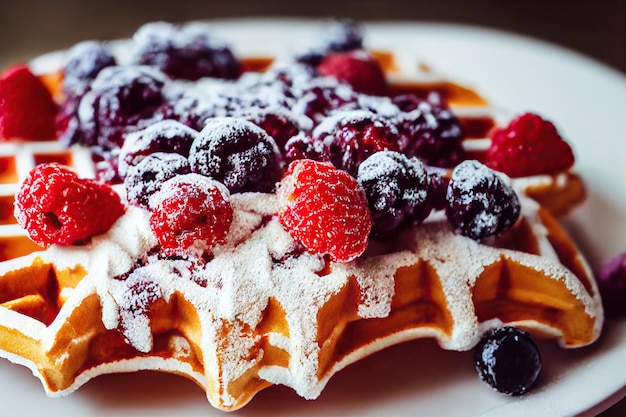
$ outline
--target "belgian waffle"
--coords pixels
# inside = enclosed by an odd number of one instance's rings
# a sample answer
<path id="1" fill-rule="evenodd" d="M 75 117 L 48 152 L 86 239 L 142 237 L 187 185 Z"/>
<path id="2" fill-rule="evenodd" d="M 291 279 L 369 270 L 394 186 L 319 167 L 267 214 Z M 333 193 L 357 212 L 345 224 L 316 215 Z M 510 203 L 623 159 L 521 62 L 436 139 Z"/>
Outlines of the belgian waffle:
<path id="1" fill-rule="evenodd" d="M 470 350 L 486 330 L 506 324 L 526 329 L 539 337 L 556 338 L 563 347 L 585 346 L 598 338 L 604 317 L 596 284 L 582 256 L 554 218 L 579 202 L 585 194 L 579 178 L 569 171 L 557 175 L 526 178 L 513 181 L 522 196 L 522 219 L 509 231 L 482 244 L 456 234 L 437 212 L 421 225 L 406 229 L 391 245 L 373 244 L 357 261 L 345 264 L 329 262 L 307 254 L 290 258 L 295 243 L 276 220 L 277 198 L 272 194 L 248 193 L 232 195 L 235 219 L 226 243 L 217 248 L 214 259 L 196 276 L 190 276 L 183 261 L 158 260 L 148 265 L 159 296 L 151 304 L 148 315 L 130 315 L 123 307 L 131 302 L 132 282 L 110 279 L 128 272 L 136 259 L 147 255 L 156 242 L 143 209 L 130 207 L 108 233 L 94 237 L 89 245 L 38 250 L 8 214 L 0 232 L 7 243 L 0 266 L 0 284 L 3 296 L 0 311 L 1 355 L 31 368 L 51 396 L 68 394 L 100 374 L 151 369 L 183 375 L 204 388 L 212 405 L 230 411 L 244 406 L 258 391 L 275 384 L 285 384 L 305 398 L 316 398 L 334 373 L 376 351 L 413 338 L 434 338 L 444 350 Z M 51 160 L 73 165 L 83 177 L 95 175 L 90 153 L 79 147 L 66 149 L 57 143 L 3 143 L 2 154 L 6 164 L 2 200 L 11 201 L 21 179 L 35 164 Z M 469 131 L 465 146 L 479 158 L 489 129 L 499 122 L 491 107 L 475 93 L 447 81 L 421 82 L 411 78 L 410 89 L 441 89 Z M 375 51 L 398 89 L 410 88 L 393 54 Z"/>

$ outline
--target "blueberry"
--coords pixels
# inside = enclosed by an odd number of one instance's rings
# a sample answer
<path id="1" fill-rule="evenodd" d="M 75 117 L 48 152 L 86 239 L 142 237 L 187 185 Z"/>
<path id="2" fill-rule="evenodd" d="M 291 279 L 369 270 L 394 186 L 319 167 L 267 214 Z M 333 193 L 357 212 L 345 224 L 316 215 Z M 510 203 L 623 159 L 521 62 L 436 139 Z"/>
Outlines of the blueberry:
<path id="1" fill-rule="evenodd" d="M 282 159 L 275 141 L 264 130 L 243 118 L 226 117 L 208 119 L 204 128 L 191 146 L 189 158 L 192 172 L 198 173 L 212 178 L 223 183 L 231 193 L 248 191 L 271 192 L 282 173 Z"/>
<path id="2" fill-rule="evenodd" d="M 158 152 L 147 156 L 140 161 L 136 166 L 131 166 L 128 170 L 124 182 L 128 201 L 132 204 L 143 207 L 148 207 L 150 198 L 154 194 L 159 190 L 164 182 L 178 175 L 186 174 L 190 172 L 188 160 L 184 156 L 174 153 L 166 153 Z"/>
<path id="3" fill-rule="evenodd" d="M 457 233 L 464 235 L 476 240 L 501 233 L 507 230 L 515 224 L 520 215 L 521 207 L 518 196 L 509 184 L 494 171 L 477 161 L 473 160 L 467 160 L 458 165 L 453 171 L 447 190 L 446 197 L 447 203 L 446 212 L 448 219 Z"/>
<path id="4" fill-rule="evenodd" d="M 485 335 L 476 347 L 474 354 L 476 369 L 481 379 L 496 390 L 502 393 L 515 396 L 525 394 L 536 381 L 541 369 L 541 359 L 539 349 L 531 338 L 530 334 L 515 327 L 508 326 L 496 329 Z"/>
<path id="5" fill-rule="evenodd" d="M 67 63 L 65 64 L 63 76 L 63 86 L 65 93 L 74 96 L 79 96 L 83 94 L 88 87 L 90 82 L 93 81 L 101 70 L 107 67 L 117 65 L 116 60 L 112 54 L 107 50 L 103 44 L 95 41 L 86 41 L 77 44 L 69 50 Z"/>
<path id="6" fill-rule="evenodd" d="M 209 34 L 208 26 L 200 24 L 191 24 L 179 27 L 165 22 L 155 22 L 146 24 L 138 29 L 133 38 L 137 47 L 137 63 L 156 67 L 172 78 L 179 79 L 196 80 L 203 77 L 209 77 L 229 79 L 235 79 L 240 75 L 241 65 L 229 48 L 213 39 Z"/>
<path id="7" fill-rule="evenodd" d="M 389 151 L 381 151 L 374 154 L 368 158 L 359 166 L 357 180 L 365 192 L 373 219 L 372 234 L 378 237 L 390 237 L 394 231 L 405 225 L 423 220 L 430 211 L 427 199 L 429 180 L 425 166 L 416 158 L 409 158 L 397 152 Z"/>

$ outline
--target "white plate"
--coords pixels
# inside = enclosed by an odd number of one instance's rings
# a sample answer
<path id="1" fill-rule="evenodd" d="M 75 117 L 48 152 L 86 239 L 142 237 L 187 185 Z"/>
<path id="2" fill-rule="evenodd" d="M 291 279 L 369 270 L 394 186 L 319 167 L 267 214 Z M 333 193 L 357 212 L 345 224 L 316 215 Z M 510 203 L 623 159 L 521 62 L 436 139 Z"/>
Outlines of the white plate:
<path id="1" fill-rule="evenodd" d="M 385 24 L 367 25 L 366 32 L 368 46 L 407 51 L 417 54 L 435 70 L 476 89 L 493 102 L 517 112 L 532 110 L 552 119 L 573 145 L 577 156 L 577 168 L 589 186 L 589 196 L 584 206 L 564 221 L 594 268 L 626 249 L 626 82 L 622 75 L 584 57 L 548 44 L 500 32 L 460 26 L 420 24 Z M 543 358 L 542 376 L 533 392 L 519 398 L 503 396 L 492 391 L 477 378 L 470 353 L 443 352 L 432 341 L 415 341 L 379 352 L 334 376 L 318 400 L 305 401 L 283 386 L 264 390 L 247 406 L 233 415 L 256 416 L 384 415 L 403 416 L 547 416 L 593 415 L 621 398 L 626 383 L 626 320 L 608 322 L 602 338 L 593 346 L 578 350 L 562 350 L 552 343 L 541 343 Z M 47 399 L 38 380 L 26 369 L 3 360 L 0 365 L 0 400 L 3 415 L 71 415 L 92 416 L 115 415 L 223 415 L 210 406 L 200 388 L 180 377 L 151 373 L 104 376 L 90 382 L 69 397 L 58 399 Z M 241 21 L 216 23 L 215 29 L 225 38 L 234 42 L 240 51 L 272 50 L 278 45 L 296 45 L 312 33 L 315 22 L 283 21 Z"/>

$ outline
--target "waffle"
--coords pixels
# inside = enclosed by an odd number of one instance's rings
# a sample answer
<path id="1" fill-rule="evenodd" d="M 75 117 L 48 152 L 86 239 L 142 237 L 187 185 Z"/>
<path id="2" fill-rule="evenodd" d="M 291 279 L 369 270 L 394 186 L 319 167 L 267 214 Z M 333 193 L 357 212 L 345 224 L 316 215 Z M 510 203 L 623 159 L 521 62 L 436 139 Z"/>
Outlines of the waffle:
<path id="1" fill-rule="evenodd" d="M 595 281 L 583 257 L 553 216 L 569 210 L 584 198 L 584 188 L 577 174 L 568 171 L 552 176 L 529 177 L 513 180 L 522 202 L 522 217 L 510 231 L 481 243 L 455 234 L 441 212 L 435 212 L 422 224 L 405 229 L 392 243 L 371 243 L 366 252 L 353 262 L 339 264 L 306 252 L 293 257 L 296 244 L 277 219 L 278 197 L 270 193 L 233 193 L 234 222 L 225 243 L 216 247 L 212 261 L 198 268 L 181 259 L 161 259 L 150 251 L 157 244 L 145 210 L 131 206 L 108 232 L 94 237 L 88 245 L 65 247 L 53 246 L 43 251 L 30 241 L 9 213 L 3 216 L 0 273 L 0 355 L 30 368 L 51 396 L 67 395 L 100 374 L 153 370 L 183 375 L 205 389 L 211 405 L 227 411 L 243 407 L 259 391 L 277 383 L 288 386 L 307 399 L 317 398 L 333 374 L 372 353 L 407 340 L 433 337 L 443 349 L 464 351 L 473 348 L 487 330 L 509 324 L 529 331 L 536 337 L 555 339 L 566 349 L 588 345 L 598 339 L 604 317 Z M 393 52 L 374 51 L 398 91 L 437 90 L 445 95 L 467 130 L 466 147 L 478 160 L 485 149 L 487 131 L 500 122 L 492 107 L 476 93 L 448 81 L 407 77 Z M 89 151 L 79 147 L 65 148 L 57 142 L 2 143 L 4 207 L 10 207 L 19 182 L 36 163 L 55 161 L 74 166 L 81 176 L 94 177 L 95 169 Z M 114 280 L 135 268 L 141 258 L 151 283 L 148 292 L 140 275 Z M 253 59 L 244 64 L 252 68 L 272 60 Z M 148 304 L 145 314 L 136 313 Z"/>

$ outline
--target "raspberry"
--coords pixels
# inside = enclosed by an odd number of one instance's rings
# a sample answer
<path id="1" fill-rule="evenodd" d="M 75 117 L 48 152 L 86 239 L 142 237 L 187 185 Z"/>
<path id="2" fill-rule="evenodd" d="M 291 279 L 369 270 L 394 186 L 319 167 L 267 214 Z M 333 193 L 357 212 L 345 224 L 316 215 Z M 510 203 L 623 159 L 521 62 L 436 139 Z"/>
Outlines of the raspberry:
<path id="1" fill-rule="evenodd" d="M 128 134 L 120 151 L 118 169 L 120 175 L 125 176 L 128 168 L 136 165 L 144 158 L 148 155 L 157 152 L 176 153 L 187 157 L 192 143 L 198 133 L 192 129 L 174 120 L 164 120 L 153 124 L 144 129 L 134 132 Z"/>
<path id="2" fill-rule="evenodd" d="M 331 164 L 309 160 L 299 160 L 291 163 L 279 186 L 278 193 L 282 201 L 278 219 L 294 240 L 299 242 L 312 254 L 328 254 L 335 262 L 349 262 L 363 253 L 367 245 L 372 222 L 365 195 L 355 179 L 345 172 L 334 168 Z"/>
<path id="3" fill-rule="evenodd" d="M 156 152 L 147 156 L 143 159 L 135 166 L 131 167 L 128 171 L 124 181 L 127 194 L 127 198 L 130 203 L 138 206 L 147 207 L 151 196 L 160 189 L 162 184 L 169 179 L 182 174 L 186 174 L 190 172 L 189 164 L 187 158 L 179 154 L 171 153 Z"/>
<path id="4" fill-rule="evenodd" d="M 513 327 L 508 326 L 496 329 L 485 335 L 476 348 L 474 355 L 477 372 L 482 380 L 499 392 L 511 395 L 522 395 L 528 391 L 537 379 L 541 369 L 541 359 L 539 350 L 529 333 Z"/>
<path id="5" fill-rule="evenodd" d="M 110 186 L 87 179 L 80 179 L 74 171 L 58 164 L 42 164 L 32 170 L 22 184 L 16 196 L 15 207 L 15 216 L 19 223 L 29 234 L 32 240 L 44 246 L 55 244 L 66 245 L 83 243 L 93 236 L 108 230 L 115 221 L 124 213 L 125 209 L 118 195 Z"/>
<path id="6" fill-rule="evenodd" d="M 446 199 L 448 203 L 446 210 L 448 219 L 458 233 L 477 240 L 506 231 L 516 222 L 519 217 L 521 208 L 518 196 L 509 184 L 496 173 L 475 160 L 467 160 L 458 165 L 454 170 L 447 189 Z"/>
<path id="7" fill-rule="evenodd" d="M 619 315 L 626 313 L 626 251 L 612 259 L 602 267 L 597 277 L 597 282 L 604 306 L 608 314 Z"/>
<path id="8" fill-rule="evenodd" d="M 207 25 L 191 24 L 179 27 L 163 22 L 147 23 L 136 31 L 133 38 L 137 46 L 139 56 L 137 60 L 139 64 L 154 66 L 172 78 L 179 79 L 196 80 L 203 77 L 212 77 L 228 79 L 235 79 L 240 75 L 241 66 L 229 48 L 214 40 L 211 36 L 207 35 Z"/>
<path id="9" fill-rule="evenodd" d="M 574 164 L 574 155 L 568 143 L 562 139 L 555 126 L 550 122 L 533 113 L 525 113 L 512 120 L 507 127 L 494 130 L 491 136 L 492 143 L 488 151 L 486 164 L 493 169 L 503 172 L 514 178 L 541 174 L 554 175 L 569 169 Z"/>
<path id="10" fill-rule="evenodd" d="M 313 130 L 313 140 L 322 143 L 327 151 L 331 161 L 337 168 L 345 170 L 352 175 L 356 176 L 358 168 L 361 162 L 374 153 L 385 150 L 397 150 L 398 132 L 395 126 L 386 119 L 369 111 L 363 110 L 353 110 L 355 111 L 340 112 L 333 116 L 327 118 Z"/>
<path id="11" fill-rule="evenodd" d="M 404 112 L 400 115 L 398 124 L 400 129 L 401 139 L 399 146 L 401 152 L 409 156 L 416 156 L 430 166 L 443 167 L 453 167 L 464 159 L 465 153 L 463 146 L 463 134 L 460 122 L 438 95 L 430 94 L 427 100 L 420 99 L 413 95 L 400 96 L 394 97 L 393 102 Z"/>
<path id="12" fill-rule="evenodd" d="M 350 84 L 356 92 L 372 95 L 383 95 L 387 92 L 388 88 L 384 73 L 379 63 L 363 50 L 332 54 L 325 57 L 317 67 L 318 73 L 324 76 L 333 76 L 339 80 Z"/>
<path id="13" fill-rule="evenodd" d="M 48 140 L 55 138 L 55 125 L 54 121 L 57 109 L 50 93 L 40 79 L 35 76 L 26 65 L 16 65 L 5 70 L 0 76 L 0 140 L 19 138 L 29 140 Z"/>
<path id="14" fill-rule="evenodd" d="M 416 158 L 408 158 L 404 155 L 394 151 L 382 151 L 374 154 L 365 160 L 358 169 L 357 181 L 365 192 L 373 219 L 372 234 L 378 237 L 388 237 L 402 226 L 415 222 L 421 221 L 430 213 L 430 208 L 426 199 L 429 186 L 428 176 L 424 165 Z"/>
<path id="15" fill-rule="evenodd" d="M 208 120 L 207 124 L 191 146 L 189 159 L 192 171 L 212 178 L 223 183 L 231 192 L 239 192 L 250 191 L 269 192 L 273 189 L 282 172 L 280 153 L 274 140 L 262 129 L 250 122 L 242 118 L 226 117 L 217 117 Z"/>
<path id="16" fill-rule="evenodd" d="M 171 254 L 182 254 L 197 250 L 205 250 L 225 241 L 233 218 L 233 211 L 229 201 L 229 193 L 225 187 L 212 179 L 196 174 L 188 174 L 174 177 L 162 184 L 160 191 L 154 195 L 151 201 L 152 212 L 150 218 L 150 224 L 158 239 L 163 250 Z"/>

